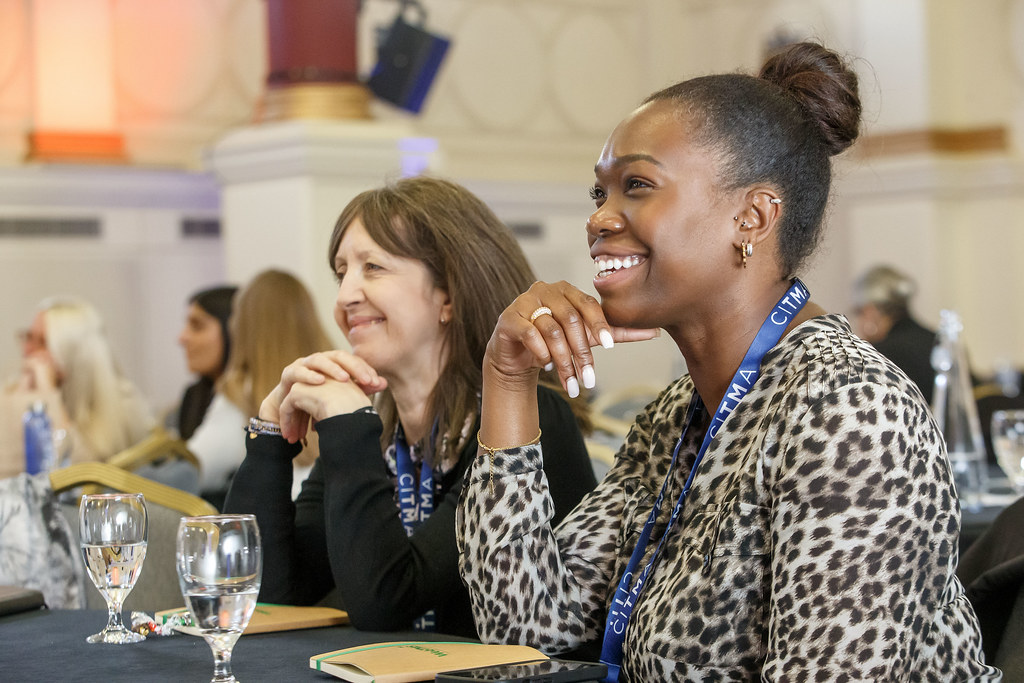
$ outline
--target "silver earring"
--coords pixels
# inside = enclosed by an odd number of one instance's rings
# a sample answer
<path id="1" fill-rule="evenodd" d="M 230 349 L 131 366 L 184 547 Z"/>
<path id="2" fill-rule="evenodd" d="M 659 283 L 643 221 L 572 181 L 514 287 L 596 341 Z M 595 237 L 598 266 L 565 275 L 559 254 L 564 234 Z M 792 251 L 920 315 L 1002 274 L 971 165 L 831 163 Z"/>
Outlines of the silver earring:
<path id="1" fill-rule="evenodd" d="M 748 225 L 748 224 L 745 220 L 741 223 L 740 227 L 743 228 L 747 227 Z"/>
<path id="2" fill-rule="evenodd" d="M 782 200 L 779 198 L 772 198 L 769 200 L 771 204 L 781 204 Z"/>

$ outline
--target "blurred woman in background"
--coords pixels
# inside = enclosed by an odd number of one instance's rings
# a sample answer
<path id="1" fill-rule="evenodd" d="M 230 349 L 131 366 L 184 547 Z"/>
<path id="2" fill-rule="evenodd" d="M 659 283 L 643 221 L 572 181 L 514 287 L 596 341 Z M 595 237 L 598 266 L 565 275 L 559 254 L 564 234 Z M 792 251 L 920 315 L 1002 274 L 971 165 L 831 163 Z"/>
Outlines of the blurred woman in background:
<path id="1" fill-rule="evenodd" d="M 277 385 L 282 369 L 297 357 L 329 349 L 332 345 L 317 316 L 311 296 L 303 284 L 291 274 L 278 270 L 268 270 L 256 275 L 236 296 L 229 324 L 231 348 L 226 367 L 216 386 L 216 391 L 203 420 L 186 443 L 201 463 L 200 494 L 216 506 L 221 507 L 232 475 L 245 457 L 245 445 L 240 437 L 250 415 L 257 413 L 261 399 Z M 300 478 L 304 478 L 315 457 L 315 441 L 310 441 L 309 446 L 296 462 Z"/>
<path id="2" fill-rule="evenodd" d="M 189 439 L 202 421 L 215 393 L 215 383 L 225 371 L 230 349 L 229 321 L 232 310 L 232 302 L 238 288 L 233 286 L 220 286 L 196 292 L 190 299 L 186 321 L 178 340 L 184 350 L 189 371 L 198 376 L 198 380 L 186 389 L 177 412 L 176 427 L 181 439 Z"/>
<path id="3" fill-rule="evenodd" d="M 21 333 L 23 362 L 19 376 L 9 384 L 7 406 L 21 414 L 36 400 L 45 402 L 55 434 L 63 430 L 67 436 L 59 446 L 58 464 L 69 459 L 71 463 L 104 460 L 143 439 L 154 426 L 155 420 L 146 400 L 118 368 L 100 316 L 91 304 L 77 298 L 51 298 L 41 303 L 29 329 Z M 7 438 L 22 440 L 20 433 Z"/>

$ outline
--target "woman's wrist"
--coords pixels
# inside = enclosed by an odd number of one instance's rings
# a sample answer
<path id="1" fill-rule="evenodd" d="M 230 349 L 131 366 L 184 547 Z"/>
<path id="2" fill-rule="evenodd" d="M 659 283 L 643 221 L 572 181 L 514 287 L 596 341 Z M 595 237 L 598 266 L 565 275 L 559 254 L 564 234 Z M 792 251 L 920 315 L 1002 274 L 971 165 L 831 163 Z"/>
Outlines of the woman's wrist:
<path id="1" fill-rule="evenodd" d="M 482 376 L 482 386 L 490 388 L 497 392 L 506 392 L 512 395 L 522 394 L 527 395 L 535 393 L 539 382 L 540 368 L 530 368 L 520 373 L 510 374 L 487 362 L 485 357 Z"/>
<path id="2" fill-rule="evenodd" d="M 482 390 L 481 424 L 479 438 L 485 444 L 499 446 L 520 444 L 535 438 L 539 430 L 537 391 L 539 371 L 535 370 L 527 375 L 511 377 L 491 369 L 485 369 Z"/>
<path id="3" fill-rule="evenodd" d="M 280 425 L 275 422 L 255 417 L 251 417 L 249 423 L 245 431 L 250 434 L 250 438 L 254 438 L 258 435 L 262 435 L 281 436 L 282 434 Z"/>

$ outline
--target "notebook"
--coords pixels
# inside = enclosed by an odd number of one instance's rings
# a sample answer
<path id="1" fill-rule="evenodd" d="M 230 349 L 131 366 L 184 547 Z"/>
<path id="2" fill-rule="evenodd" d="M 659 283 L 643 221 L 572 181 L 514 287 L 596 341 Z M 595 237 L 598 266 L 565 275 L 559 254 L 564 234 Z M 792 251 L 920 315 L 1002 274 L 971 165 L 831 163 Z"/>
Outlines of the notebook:
<path id="1" fill-rule="evenodd" d="M 469 642 L 439 642 L 399 641 L 353 647 L 310 657 L 310 667 L 354 683 L 407 683 L 419 681 L 432 681 L 438 672 L 548 658 L 540 651 L 528 646 L 484 644 Z"/>

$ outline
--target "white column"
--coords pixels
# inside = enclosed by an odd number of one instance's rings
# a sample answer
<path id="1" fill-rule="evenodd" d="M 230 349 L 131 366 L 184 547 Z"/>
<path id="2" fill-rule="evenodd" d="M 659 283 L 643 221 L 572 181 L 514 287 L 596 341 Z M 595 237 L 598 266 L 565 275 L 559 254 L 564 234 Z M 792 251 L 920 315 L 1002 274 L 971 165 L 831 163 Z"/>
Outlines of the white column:
<path id="1" fill-rule="evenodd" d="M 288 270 L 304 281 L 311 290 L 327 329 L 340 339 L 332 317 L 335 287 L 327 256 L 328 240 L 339 213 L 355 194 L 403 176 L 437 169 L 437 145 L 433 139 L 412 137 L 406 125 L 373 122 L 328 120 L 294 120 L 247 127 L 230 133 L 213 147 L 208 160 L 222 184 L 222 232 L 228 279 L 241 284 L 262 270 L 273 267 Z"/>

